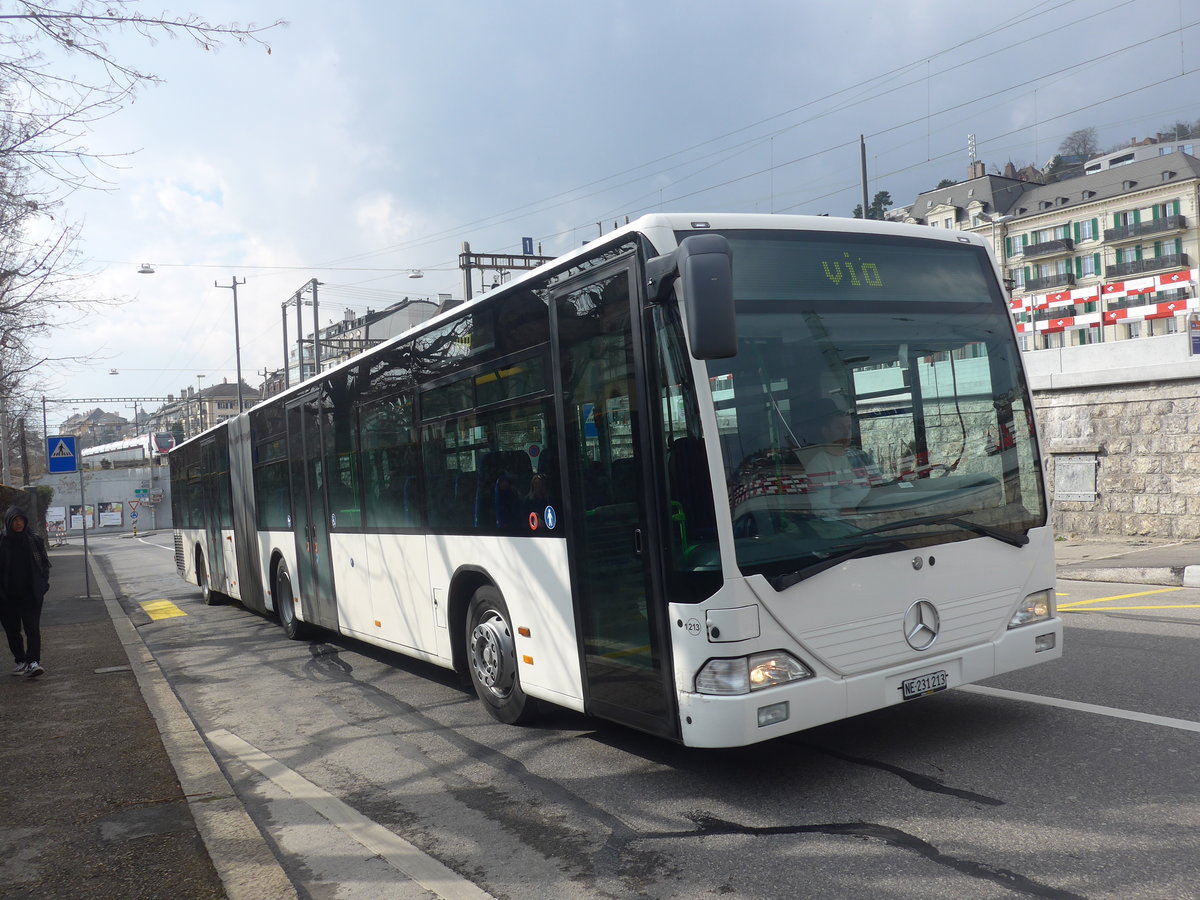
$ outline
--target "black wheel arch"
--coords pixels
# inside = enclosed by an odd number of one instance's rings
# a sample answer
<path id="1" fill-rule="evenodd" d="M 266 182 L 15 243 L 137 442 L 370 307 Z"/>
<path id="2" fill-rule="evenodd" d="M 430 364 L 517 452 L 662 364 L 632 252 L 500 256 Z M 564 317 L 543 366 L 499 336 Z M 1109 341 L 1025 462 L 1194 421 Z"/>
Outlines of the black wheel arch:
<path id="1" fill-rule="evenodd" d="M 456 570 L 450 580 L 447 602 L 447 623 L 450 633 L 454 668 L 460 675 L 469 676 L 466 649 L 466 620 L 468 607 L 476 591 L 482 586 L 492 586 L 504 596 L 497 582 L 485 568 L 475 565 L 463 565 Z"/>
<path id="2" fill-rule="evenodd" d="M 273 549 L 271 555 L 268 567 L 268 582 L 269 586 L 268 597 L 270 604 L 269 612 L 278 616 L 278 606 L 276 600 L 277 579 L 280 567 L 285 565 L 285 561 L 281 552 L 277 549 Z"/>

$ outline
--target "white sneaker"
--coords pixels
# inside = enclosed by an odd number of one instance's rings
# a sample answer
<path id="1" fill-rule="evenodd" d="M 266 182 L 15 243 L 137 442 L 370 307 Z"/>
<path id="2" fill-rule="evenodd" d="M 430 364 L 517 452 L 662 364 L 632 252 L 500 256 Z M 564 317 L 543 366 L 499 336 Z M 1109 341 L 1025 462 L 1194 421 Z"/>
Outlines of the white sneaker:
<path id="1" fill-rule="evenodd" d="M 28 667 L 27 663 L 21 662 L 23 663 L 17 663 L 11 673 L 14 676 L 20 676 L 24 675 Z"/>
<path id="2" fill-rule="evenodd" d="M 27 677 L 36 677 L 42 675 L 45 671 L 38 661 L 31 661 L 27 666 L 25 673 Z"/>

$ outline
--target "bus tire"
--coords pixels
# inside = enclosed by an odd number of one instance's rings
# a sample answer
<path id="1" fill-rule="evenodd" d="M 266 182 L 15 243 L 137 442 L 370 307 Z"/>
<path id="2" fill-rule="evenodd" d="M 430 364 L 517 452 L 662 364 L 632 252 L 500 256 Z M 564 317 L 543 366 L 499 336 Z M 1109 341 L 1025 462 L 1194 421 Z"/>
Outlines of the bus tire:
<path id="1" fill-rule="evenodd" d="M 468 607 L 465 636 L 467 666 L 476 692 L 486 709 L 495 719 L 506 724 L 516 724 L 529 721 L 537 712 L 536 701 L 525 694 L 520 684 L 512 623 L 506 605 L 498 589 L 489 584 L 476 589 Z"/>
<path id="2" fill-rule="evenodd" d="M 277 567 L 273 594 L 275 603 L 275 609 L 280 623 L 287 637 L 292 640 L 306 640 L 310 638 L 312 632 L 310 626 L 297 618 L 294 605 L 294 596 L 291 579 L 286 564 L 281 561 Z"/>
<path id="3" fill-rule="evenodd" d="M 219 596 L 212 588 L 205 564 L 203 552 L 197 547 L 196 556 L 196 570 L 197 582 L 201 589 L 203 602 L 206 605 L 216 605 L 219 601 Z"/>

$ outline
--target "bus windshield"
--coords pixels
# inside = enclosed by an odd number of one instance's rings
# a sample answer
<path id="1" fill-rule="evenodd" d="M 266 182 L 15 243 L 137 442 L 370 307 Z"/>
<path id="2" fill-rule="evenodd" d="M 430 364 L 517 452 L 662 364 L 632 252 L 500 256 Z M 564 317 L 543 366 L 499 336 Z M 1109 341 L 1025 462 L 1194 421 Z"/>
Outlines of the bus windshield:
<path id="1" fill-rule="evenodd" d="M 716 412 L 739 568 L 745 574 L 763 573 L 780 589 L 841 559 L 982 537 L 1021 546 L 1029 529 L 1046 521 L 1033 417 L 1009 317 L 988 255 L 974 244 L 896 236 L 776 231 L 727 231 L 733 255 L 738 355 L 706 363 Z"/>

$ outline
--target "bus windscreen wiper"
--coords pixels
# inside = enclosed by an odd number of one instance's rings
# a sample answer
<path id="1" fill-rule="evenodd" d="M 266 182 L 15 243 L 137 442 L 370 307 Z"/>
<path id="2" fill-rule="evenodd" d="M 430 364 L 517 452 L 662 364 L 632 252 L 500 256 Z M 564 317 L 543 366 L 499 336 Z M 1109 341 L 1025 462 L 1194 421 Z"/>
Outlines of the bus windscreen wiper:
<path id="1" fill-rule="evenodd" d="M 972 521 L 961 517 L 962 513 L 950 513 L 948 514 L 916 517 L 865 529 L 862 534 L 879 533 L 912 526 L 943 524 L 951 525 L 1019 547 L 1026 545 L 1030 540 L 1028 535 Z"/>
<path id="2" fill-rule="evenodd" d="M 841 553 L 817 560 L 795 571 L 767 577 L 768 582 L 779 592 L 806 579 L 850 560 L 869 553 L 878 553 L 888 548 L 897 549 L 901 546 L 895 541 L 887 541 L 882 543 L 864 543 Z"/>

